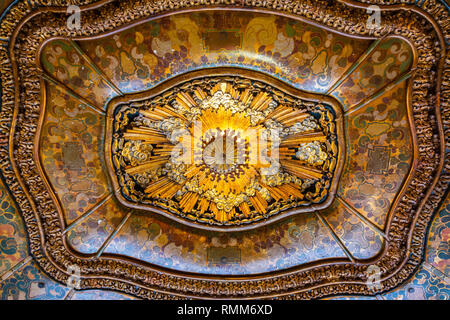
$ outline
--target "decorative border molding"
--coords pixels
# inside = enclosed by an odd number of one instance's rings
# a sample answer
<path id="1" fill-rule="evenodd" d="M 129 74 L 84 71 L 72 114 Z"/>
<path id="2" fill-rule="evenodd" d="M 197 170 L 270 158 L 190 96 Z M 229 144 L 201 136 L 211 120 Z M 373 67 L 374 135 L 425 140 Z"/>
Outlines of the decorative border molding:
<path id="1" fill-rule="evenodd" d="M 262 227 L 293 215 L 325 209 L 331 205 L 334 200 L 345 158 L 345 144 L 343 122 L 343 111 L 340 103 L 330 96 L 305 92 L 290 86 L 283 82 L 259 72 L 233 67 L 219 67 L 196 70 L 171 78 L 163 83 L 143 92 L 127 94 L 113 98 L 107 105 L 106 115 L 107 119 L 105 141 L 105 152 L 106 166 L 111 179 L 116 199 L 126 207 L 130 207 L 135 209 L 150 210 L 186 225 L 213 231 L 229 232 L 247 230 Z M 264 218 L 247 224 L 222 226 L 211 224 L 207 222 L 203 224 L 185 217 L 181 217 L 170 212 L 162 207 L 130 201 L 124 197 L 121 183 L 116 175 L 118 171 L 112 160 L 114 156 L 111 150 L 113 131 L 113 122 L 115 110 L 119 107 L 128 107 L 135 102 L 142 103 L 164 93 L 166 97 L 168 92 L 177 93 L 180 87 L 190 86 L 194 80 L 197 86 L 206 77 L 208 84 L 222 79 L 237 83 L 244 79 L 259 83 L 259 87 L 265 86 L 272 95 L 283 102 L 285 97 L 297 98 L 296 104 L 298 108 L 312 109 L 320 105 L 323 110 L 323 104 L 332 109 L 334 113 L 333 123 L 335 124 L 335 132 L 329 133 L 337 147 L 336 161 L 333 170 L 329 173 L 331 177 L 327 177 L 330 186 L 325 188 L 327 194 L 324 200 L 316 203 L 312 202 L 304 207 L 300 206 L 288 207 L 289 202 L 285 203 L 287 208 Z M 242 84 L 250 85 L 245 80 Z M 282 105 L 288 105 L 287 101 Z M 318 198 L 323 197 L 319 194 Z"/>
<path id="2" fill-rule="evenodd" d="M 421 5 L 426 11 L 411 5 L 401 4 L 381 7 L 383 17 L 381 27 L 376 30 L 365 30 L 367 4 L 349 2 L 270 0 L 266 1 L 234 0 L 153 1 L 117 2 L 108 0 L 95 2 L 88 1 L 39 0 L 35 1 L 17 1 L 3 17 L 0 23 L 1 96 L 0 125 L 0 169 L 22 213 L 28 234 L 30 251 L 42 269 L 57 281 L 66 282 L 70 275 L 66 272 L 69 265 L 79 265 L 82 274 L 81 287 L 118 290 L 144 298 L 163 299 L 182 297 L 231 298 L 248 298 L 281 296 L 285 298 L 306 299 L 339 294 L 364 294 L 371 295 L 392 289 L 410 277 L 422 260 L 426 230 L 434 212 L 438 207 L 447 189 L 449 181 L 448 168 L 450 164 L 444 153 L 445 147 L 449 147 L 449 68 L 450 54 L 445 41 L 449 35 L 448 12 L 442 4 L 433 0 L 426 1 Z M 388 242 L 382 253 L 369 262 L 381 268 L 382 291 L 373 293 L 365 284 L 367 263 L 353 263 L 342 261 L 327 265 L 306 265 L 300 270 L 234 278 L 225 282 L 217 277 L 179 273 L 148 265 L 138 265 L 138 261 L 105 255 L 99 258 L 87 257 L 74 252 L 65 243 L 62 233 L 64 222 L 59 213 L 58 202 L 49 191 L 42 174 L 36 165 L 35 139 L 41 109 L 43 81 L 40 77 L 38 49 L 48 40 L 57 37 L 83 38 L 121 27 L 140 19 L 182 9 L 197 9 L 206 5 L 211 7 L 249 9 L 289 15 L 317 23 L 350 35 L 371 36 L 398 35 L 408 40 L 416 48 L 417 68 L 412 79 L 412 88 L 409 95 L 417 135 L 418 153 L 414 162 L 416 167 L 393 207 L 387 229 Z M 68 3 L 82 5 L 84 24 L 79 31 L 68 30 L 65 23 L 65 10 Z"/>

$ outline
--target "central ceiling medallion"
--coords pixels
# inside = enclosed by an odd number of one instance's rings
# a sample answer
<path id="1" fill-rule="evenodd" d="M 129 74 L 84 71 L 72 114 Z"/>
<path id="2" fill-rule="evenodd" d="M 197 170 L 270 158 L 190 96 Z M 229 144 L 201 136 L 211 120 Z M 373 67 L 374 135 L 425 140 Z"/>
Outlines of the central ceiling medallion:
<path id="1" fill-rule="evenodd" d="M 250 228 L 284 216 L 302 212 L 308 212 L 328 206 L 333 195 L 340 163 L 340 111 L 330 103 L 302 96 L 289 94 L 282 89 L 260 81 L 234 76 L 209 76 L 187 81 L 146 97 L 127 97 L 127 101 L 110 102 L 109 109 L 106 155 L 110 173 L 119 199 L 125 205 L 162 214 L 183 223 L 211 229 L 230 230 Z"/>

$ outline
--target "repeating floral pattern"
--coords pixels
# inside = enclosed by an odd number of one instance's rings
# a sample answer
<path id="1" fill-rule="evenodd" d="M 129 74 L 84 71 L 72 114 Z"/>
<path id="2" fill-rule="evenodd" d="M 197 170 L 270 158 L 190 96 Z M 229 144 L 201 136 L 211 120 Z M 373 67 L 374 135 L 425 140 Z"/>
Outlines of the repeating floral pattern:
<path id="1" fill-rule="evenodd" d="M 427 246 L 427 253 L 426 260 L 435 268 L 443 273 L 446 277 L 450 277 L 450 196 L 447 196 L 440 209 L 436 214 L 429 231 L 429 236 Z"/>
<path id="2" fill-rule="evenodd" d="M 348 156 L 339 185 L 339 194 L 363 215 L 379 227 L 384 228 L 389 209 L 409 170 L 412 157 L 412 141 L 406 107 L 406 82 L 404 81 L 367 105 L 346 117 L 346 124 L 345 128 L 347 140 L 346 144 Z"/>
<path id="3" fill-rule="evenodd" d="M 92 207 L 110 191 L 105 173 L 103 157 L 103 141 L 104 121 L 103 116 L 76 100 L 56 86 L 49 84 L 47 88 L 47 98 L 48 102 L 41 134 L 40 149 L 41 162 L 51 184 L 59 198 L 64 209 L 67 224 L 72 222 Z"/>
<path id="4" fill-rule="evenodd" d="M 123 92 L 132 92 L 146 89 L 168 78 L 189 71 L 207 67 L 224 66 L 235 66 L 262 71 L 284 80 L 301 89 L 318 92 L 325 92 L 342 73 L 354 63 L 370 44 L 371 40 L 351 39 L 293 19 L 258 13 L 242 12 L 235 11 L 224 14 L 219 11 L 206 11 L 186 14 L 178 14 L 154 20 L 113 35 L 92 41 L 79 41 L 81 48 Z"/>
<path id="5" fill-rule="evenodd" d="M 42 273 L 34 261 L 30 261 L 6 280 L 0 283 L 0 296 L 2 300 L 60 300 L 65 298 L 70 289 L 63 285 L 59 284 L 52 280 Z"/>
<path id="6" fill-rule="evenodd" d="M 105 241 L 112 233 L 123 219 L 126 213 L 126 210 L 122 209 L 114 198 L 109 198 L 103 205 L 79 223 L 66 234 L 69 242 L 74 249 L 85 254 L 92 254 L 97 252 Z"/>
<path id="7" fill-rule="evenodd" d="M 79 95 L 87 99 L 96 106 L 102 108 L 108 100 L 117 94 L 105 81 L 95 69 L 74 47 L 70 42 L 62 40 L 55 40 L 44 46 L 41 56 L 41 62 L 45 70 L 56 79 L 71 89 Z"/>
<path id="8" fill-rule="evenodd" d="M 290 219 L 286 223 L 272 225 L 257 231 L 243 232 L 231 235 L 227 233 L 218 234 L 199 230 L 188 230 L 171 222 L 165 222 L 143 213 L 133 215 L 107 247 L 105 253 L 123 254 L 162 266 L 184 271 L 214 274 L 248 274 L 273 271 L 290 267 L 320 259 L 335 257 L 345 257 L 345 254 L 328 232 L 312 214 L 303 215 Z"/>
<path id="9" fill-rule="evenodd" d="M 0 181 L 0 276 L 12 268 L 27 256 L 27 242 L 22 220 L 11 198 L 8 193 L 6 188 L 2 181 Z"/>
<path id="10" fill-rule="evenodd" d="M 332 206 L 325 210 L 322 214 L 326 220 L 351 254 L 354 257 L 358 259 L 367 259 L 376 255 L 382 247 L 383 239 L 378 233 L 376 233 L 354 214 L 350 212 L 339 202 L 335 201 Z"/>
<path id="11" fill-rule="evenodd" d="M 406 284 L 391 292 L 383 295 L 383 298 L 387 300 L 450 300 L 450 282 L 439 277 L 431 270 L 422 265 L 411 280 Z"/>
<path id="12" fill-rule="evenodd" d="M 8 278 L 0 282 L 0 295 L 2 300 L 13 299 L 59 299 L 70 298 L 69 292 L 68 288 L 49 279 L 41 272 L 35 263 L 31 261 L 22 267 L 15 273 Z M 444 275 L 436 270 L 432 271 L 434 267 L 429 267 L 421 266 L 411 280 L 399 288 L 384 294 L 378 299 L 395 299 L 399 300 L 410 299 L 449 299 L 450 286 Z M 70 299 L 79 300 L 83 299 L 90 300 L 95 299 L 102 300 L 136 299 L 124 294 L 107 291 L 97 290 L 75 291 Z M 355 296 L 341 296 L 337 297 L 328 297 L 327 300 L 373 300 L 377 297 Z M 436 236 L 431 232 L 436 229 L 436 218 L 431 226 L 429 240 Z M 448 197 L 439 212 L 445 211 L 450 198 Z"/>
<path id="13" fill-rule="evenodd" d="M 88 60 L 92 61 L 123 92 L 132 92 L 149 88 L 175 75 L 206 67 L 235 66 L 261 71 L 279 78 L 301 89 L 324 93 L 352 66 L 371 44 L 371 40 L 351 39 L 284 17 L 272 17 L 264 14 L 235 12 L 225 15 L 212 11 L 189 14 L 179 14 L 151 21 L 102 39 L 77 41 L 88 58 L 76 50 L 73 43 L 63 40 L 52 41 L 44 47 L 41 59 L 46 72 L 100 109 L 117 94 Z M 104 251 L 129 255 L 159 265 L 185 271 L 221 274 L 255 273 L 278 270 L 320 259 L 346 256 L 326 228 L 311 214 L 301 215 L 256 231 L 246 232 L 236 236 L 190 231 L 170 221 L 136 212 Z M 380 228 L 384 227 L 387 212 L 409 168 L 412 155 L 411 146 L 403 141 L 411 141 L 406 112 L 405 81 L 346 118 L 349 160 L 341 181 L 340 194 L 355 208 Z M 50 83 L 47 87 L 47 107 L 41 139 L 41 161 L 49 179 L 63 206 L 68 224 L 79 218 L 110 192 L 104 172 L 102 154 L 103 116 Z M 4 186 L 0 181 L 0 299 L 129 299 L 133 297 L 114 292 L 98 290 L 83 291 L 68 295 L 70 289 L 47 278 L 32 260 L 8 276 L 7 271 L 19 265 L 27 255 L 26 239 L 21 218 Z M 412 64 L 412 50 L 402 39 L 390 38 L 380 42 L 375 49 L 331 94 L 341 101 L 345 110 L 357 105 L 407 72 Z M 430 227 L 426 262 L 408 283 L 393 291 L 382 295 L 383 299 L 449 299 L 448 268 L 448 241 L 450 197 L 446 199 Z M 67 233 L 67 237 L 73 248 L 83 253 L 95 253 L 128 212 L 111 199 Z M 333 208 L 321 213 L 355 258 L 368 259 L 380 250 L 383 239 L 351 213 L 336 202 Z M 369 159 L 373 161 L 389 159 L 387 167 L 378 165 L 368 168 Z M 346 297 L 331 299 L 375 299 L 375 297 Z M 0 11 L 11 1 L 0 1 Z"/>
<path id="14" fill-rule="evenodd" d="M 412 63 L 413 58 L 411 46 L 404 41 L 398 38 L 390 38 L 382 40 L 366 59 L 350 74 L 342 84 L 330 94 L 341 101 L 345 109 L 351 106 L 359 103 L 365 98 L 370 96 L 397 78 L 404 73 L 408 71 Z"/>
<path id="15" fill-rule="evenodd" d="M 266 72 L 304 90 L 326 92 L 367 50 L 372 41 L 347 38 L 308 24 L 283 17 L 270 16 L 262 13 L 234 12 L 225 15 L 221 12 L 209 11 L 163 17 L 99 39 L 73 42 L 58 39 L 46 45 L 41 56 L 43 65 L 47 72 L 92 104 L 103 108 L 105 102 L 116 94 L 104 80 L 108 79 L 123 92 L 132 92 L 149 88 L 168 78 L 192 70 L 212 66 L 239 66 Z M 187 231 L 172 222 L 168 224 L 163 218 L 136 213 L 132 216 L 105 249 L 106 253 L 123 254 L 158 265 L 185 271 L 219 274 L 242 274 L 279 270 L 319 259 L 345 257 L 345 253 L 333 239 L 329 231 L 312 215 L 303 215 L 268 228 L 238 236 L 218 238 L 208 233 Z M 409 126 L 406 120 L 405 86 L 399 85 L 346 119 L 349 128 L 347 146 L 351 153 L 339 193 L 370 220 L 383 228 L 387 211 L 408 169 L 411 155 L 410 146 L 402 143 L 405 137 L 409 138 Z M 79 218 L 110 192 L 107 180 L 103 173 L 104 163 L 102 145 L 104 117 L 53 85 L 48 85 L 48 105 L 42 134 L 41 155 L 44 167 L 63 205 L 68 224 Z M 364 69 L 365 75 L 378 79 L 367 84 L 361 78 L 358 87 L 368 86 L 365 94 L 369 95 L 394 80 L 408 68 L 412 58 L 409 46 L 399 39 L 387 39 L 378 44 L 375 49 L 347 79 Z M 87 254 L 95 254 L 126 214 L 126 209 L 111 202 L 98 209 L 68 232 L 67 237 L 74 249 Z M 333 214 L 327 214 L 333 229 L 351 249 L 356 258 L 365 259 L 375 255 L 381 247 L 382 239 L 353 215 L 343 210 L 334 212 L 352 220 L 346 224 L 334 223 Z M 372 148 L 379 145 L 389 147 L 389 166 L 386 172 L 370 171 L 365 166 Z M 347 90 L 345 103 L 354 104 L 352 90 Z M 361 181 L 359 190 L 354 190 L 353 180 Z M 344 80 L 335 92 L 349 86 Z M 375 70 L 368 70 L 370 64 L 376 65 Z"/>

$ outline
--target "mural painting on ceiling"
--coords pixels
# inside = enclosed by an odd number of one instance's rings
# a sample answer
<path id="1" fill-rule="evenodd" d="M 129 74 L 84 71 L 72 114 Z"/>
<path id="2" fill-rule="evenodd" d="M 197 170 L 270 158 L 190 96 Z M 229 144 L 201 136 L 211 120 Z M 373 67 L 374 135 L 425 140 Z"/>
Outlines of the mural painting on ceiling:
<path id="1" fill-rule="evenodd" d="M 42 49 L 41 62 L 48 75 L 46 111 L 41 134 L 40 153 L 42 164 L 56 193 L 60 197 L 67 225 L 66 235 L 71 247 L 83 253 L 99 255 L 108 253 L 126 255 L 151 263 L 183 271 L 216 274 L 247 274 L 273 271 L 327 258 L 346 258 L 367 259 L 377 254 L 382 247 L 384 228 L 390 207 L 408 171 L 413 152 L 409 124 L 407 120 L 406 83 L 401 77 L 408 71 L 413 59 L 410 46 L 401 39 L 395 38 L 380 41 L 350 38 L 304 22 L 280 16 L 234 11 L 228 13 L 210 11 L 173 15 L 150 21 L 116 33 L 91 40 L 53 40 Z M 106 103 L 115 96 L 151 88 L 176 75 L 197 69 L 218 66 L 242 67 L 269 74 L 303 90 L 330 94 L 338 99 L 346 111 L 346 144 L 349 152 L 338 195 L 343 199 L 335 202 L 332 209 L 320 213 L 325 225 L 313 214 L 302 215 L 254 231 L 220 236 L 201 230 L 186 230 L 181 225 L 168 223 L 165 219 L 136 212 L 131 213 L 112 198 L 112 190 L 104 174 L 105 160 L 102 154 Z M 343 250 L 333 237 L 334 232 L 349 250 Z M 356 190 L 354 180 L 362 182 Z M 367 99 L 378 93 L 378 98 Z M 391 89 L 396 80 L 399 84 Z"/>
<path id="2" fill-rule="evenodd" d="M 321 93 L 326 92 L 337 78 L 357 60 L 370 44 L 370 40 L 349 38 L 300 21 L 281 16 L 234 11 L 228 13 L 207 11 L 195 13 L 178 14 L 154 20 L 109 36 L 99 38 L 94 41 L 84 40 L 76 43 L 82 50 L 122 92 L 135 92 L 149 88 L 164 80 L 182 73 L 206 67 L 225 66 L 234 66 L 258 70 L 280 78 L 301 89 Z M 42 62 L 48 72 L 64 82 L 78 88 L 83 78 L 85 86 L 88 79 L 98 83 L 97 87 L 104 87 L 104 82 L 91 74 L 87 67 L 78 69 L 73 66 L 84 65 L 83 59 L 68 41 L 53 41 L 51 45 L 47 45 L 43 51 Z M 94 94 L 92 88 L 83 86 L 87 92 Z M 218 42 L 218 33 L 225 36 Z M 108 94 L 103 94 L 98 97 L 108 97 Z"/>
<path id="3" fill-rule="evenodd" d="M 221 277 L 229 277 L 231 286 L 243 279 L 253 280 L 272 272 L 287 281 L 276 295 L 282 296 L 294 288 L 295 281 L 316 283 L 331 274 L 330 282 L 324 282 L 323 288 L 335 288 L 335 275 L 345 273 L 360 280 L 363 266 L 380 262 L 387 270 L 393 262 L 382 261 L 398 242 L 392 239 L 392 229 L 401 228 L 396 213 L 404 204 L 401 199 L 422 165 L 417 159 L 422 147 L 422 133 L 414 121 L 417 104 L 413 104 L 420 50 L 406 33 L 390 32 L 385 37 L 346 35 L 327 10 L 327 16 L 335 25 L 321 19 L 297 17 L 292 13 L 280 14 L 234 7 L 230 10 L 216 8 L 170 12 L 161 16 L 125 19 L 130 25 L 117 24 L 87 33 L 71 38 L 65 33 L 44 43 L 32 64 L 37 63 L 40 104 L 32 154 L 44 190 L 55 204 L 55 232 L 44 234 L 43 242 L 51 251 L 62 243 L 69 254 L 64 255 L 82 262 L 84 270 L 105 270 L 101 277 L 111 272 L 100 263 L 119 262 L 114 271 L 126 280 L 129 264 L 137 270 L 130 291 L 99 285 L 94 277 L 82 279 L 87 288 L 119 290 L 139 296 L 145 286 L 151 287 L 160 275 L 179 279 L 192 273 L 204 280 L 190 279 L 185 283 L 173 280 L 174 294 L 209 292 L 200 282 L 211 284 L 218 296 L 222 295 Z M 228 77 L 224 93 L 245 101 L 244 87 L 230 77 L 243 77 L 233 70 L 241 70 L 251 85 L 254 105 L 265 105 L 274 91 L 285 87 L 285 95 L 299 90 L 318 104 L 335 103 L 339 110 L 331 113 L 342 122 L 343 130 L 338 130 L 339 149 L 344 151 L 330 202 L 316 210 L 306 210 L 268 224 L 267 212 L 256 207 L 254 216 L 263 221 L 260 226 L 217 233 L 211 222 L 203 228 L 121 201 L 114 178 L 128 180 L 131 172 L 138 171 L 131 160 L 111 171 L 110 160 L 127 158 L 128 147 L 120 145 L 120 136 L 141 134 L 136 141 L 143 142 L 143 134 L 154 137 L 153 127 L 124 114 L 122 131 L 109 130 L 112 123 L 117 125 L 120 111 L 151 92 L 152 98 L 168 97 L 174 89 L 173 100 L 159 106 L 149 98 L 141 115 L 157 122 L 176 102 L 185 108 L 202 107 L 201 100 L 187 89 L 192 74 L 195 84 L 217 77 Z M 21 217 L 22 201 L 9 195 L 9 186 L 2 179 L 0 186 L 0 299 L 136 299 L 126 294 L 104 290 L 73 290 L 46 269 L 32 245 L 27 249 L 28 219 L 25 228 Z M 409 280 L 395 280 L 396 289 L 372 297 L 338 296 L 329 299 L 449 299 L 448 236 L 450 199 L 448 195 L 430 225 L 425 260 L 414 270 L 408 265 Z M 214 214 L 214 222 L 219 225 L 237 218 L 247 220 L 246 210 L 234 208 L 252 203 L 245 200 L 233 206 L 232 214 L 219 208 Z M 198 213 L 205 199 L 192 201 L 190 188 L 184 198 L 176 197 L 180 217 Z M 140 193 L 143 189 L 151 199 L 179 189 L 142 184 L 136 194 L 130 186 L 130 194 L 141 201 Z M 234 118 L 227 112 L 207 111 L 204 121 Z M 282 110 L 274 113 L 281 119 L 291 121 L 291 115 Z M 120 146 L 108 156 L 110 138 Z M 153 149 L 139 165 L 149 169 L 147 160 L 155 154 Z M 281 188 L 284 197 L 295 198 L 293 190 Z M 275 275 L 267 281 L 273 281 L 264 291 L 279 285 Z M 121 102 L 111 115 L 109 106 L 116 101 Z M 53 242 L 45 243 L 55 233 L 62 236 Z M 344 24 L 353 20 L 338 12 Z M 386 283 L 397 274 L 386 271 Z M 46 222 L 45 213 L 36 212 L 36 217 Z M 400 250 L 387 258 L 399 258 L 404 252 Z M 102 5 L 92 10 L 93 15 L 102 12 Z M 149 270 L 168 270 L 152 276 Z M 412 240 L 404 238 L 407 247 L 415 245 Z M 227 171 L 214 162 L 209 167 Z M 113 11 L 118 8 L 105 2 L 105 6 Z M 211 97 L 218 91 L 207 86 Z M 351 30 L 350 34 L 375 34 Z M 267 91 L 258 98 L 259 87 Z M 306 271 L 321 270 L 303 277 Z M 248 190 L 245 181 L 240 194 Z M 292 208 L 299 208 L 298 202 L 292 202 Z M 0 13 L 7 2 L 0 2 Z M 18 66 L 26 54 L 17 58 Z M 180 107 L 179 118 L 185 120 Z M 17 42 L 17 53 L 23 43 Z M 205 181 L 207 188 L 215 183 Z M 18 123 L 23 120 L 19 110 Z"/>
<path id="4" fill-rule="evenodd" d="M 325 299 L 340 300 L 382 299 L 389 300 L 396 299 L 401 300 L 408 299 L 417 300 L 428 299 L 450 299 L 450 286 L 448 282 L 449 273 L 448 238 L 450 227 L 449 215 L 450 209 L 450 196 L 448 196 L 438 211 L 429 230 L 426 259 L 425 263 L 410 280 L 399 288 L 376 297 L 356 296 L 332 297 Z M 70 299 L 74 300 L 83 299 L 108 300 L 137 299 L 124 294 L 102 290 L 74 291 L 50 279 L 40 271 L 39 267 L 35 263 L 30 262 L 31 258 L 25 259 L 26 251 L 25 234 L 16 234 L 10 243 L 23 243 L 24 252 L 20 259 L 12 258 L 3 251 L 0 257 L 3 261 L 9 261 L 9 265 L 0 272 L 1 279 L 0 286 L 0 296 L 1 300 L 20 299 Z M 292 225 L 287 229 L 281 230 L 280 234 L 288 234 L 291 238 L 303 242 L 308 249 L 318 235 L 311 232 L 317 227 L 317 223 L 311 219 L 309 223 L 302 223 L 303 227 Z M 232 249 L 242 245 L 242 241 L 235 241 L 230 249 L 209 250 L 207 254 L 211 263 L 235 263 L 239 255 Z M 0 215 L 7 214 L 19 221 L 16 223 L 2 221 L 0 225 L 4 227 L 11 224 L 15 228 L 24 229 L 18 212 L 10 210 L 12 204 L 5 187 L 0 184 L 0 190 L 3 194 L 2 203 L 7 203 L 0 208 Z M 257 243 L 259 250 L 273 246 L 276 242 L 273 236 L 267 238 L 267 243 Z M 227 241 L 219 238 L 214 238 L 214 248 L 227 248 Z M 151 224 L 147 229 L 154 230 L 152 235 L 159 234 L 164 230 L 159 230 L 156 225 Z M 133 231 L 142 234 L 145 227 Z M 141 221 L 136 221 L 135 226 L 141 225 Z M 144 242 L 147 236 L 139 236 Z M 299 260 L 301 264 L 306 260 Z"/>
<path id="5" fill-rule="evenodd" d="M 8 271 L 24 259 L 27 255 L 27 246 L 25 232 L 21 217 L 7 191 L 7 190 L 2 181 L 0 181 L 0 274 L 6 273 Z"/>
<path id="6" fill-rule="evenodd" d="M 413 152 L 412 139 L 408 122 L 408 117 L 406 105 L 406 92 L 407 84 L 405 80 L 391 90 L 386 92 L 378 98 L 368 103 L 346 117 L 348 158 L 341 178 L 339 194 L 344 198 L 355 208 L 380 228 L 384 228 L 389 210 L 410 168 Z"/>

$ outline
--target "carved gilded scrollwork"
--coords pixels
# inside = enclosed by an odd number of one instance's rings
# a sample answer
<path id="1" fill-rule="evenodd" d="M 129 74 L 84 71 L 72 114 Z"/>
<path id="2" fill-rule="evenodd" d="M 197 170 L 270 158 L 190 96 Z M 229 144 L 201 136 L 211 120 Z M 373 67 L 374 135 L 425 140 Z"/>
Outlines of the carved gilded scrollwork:
<path id="1" fill-rule="evenodd" d="M 83 18 L 85 22 L 79 30 L 69 30 L 66 24 L 65 1 L 49 0 L 45 1 L 17 1 L 0 22 L 1 93 L 0 128 L 0 165 L 3 176 L 22 213 L 28 233 L 30 251 L 42 269 L 56 281 L 65 282 L 69 277 L 67 267 L 72 264 L 81 267 L 81 288 L 101 288 L 118 290 L 145 298 L 208 297 L 228 298 L 251 297 L 315 298 L 333 294 L 375 294 L 365 285 L 367 264 L 377 265 L 381 271 L 382 291 L 391 289 L 407 279 L 421 261 L 427 225 L 448 187 L 448 160 L 443 153 L 450 140 L 447 128 L 449 121 L 449 73 L 448 68 L 449 54 L 443 39 L 448 39 L 448 13 L 441 3 L 432 0 L 423 2 L 422 9 L 411 6 L 382 6 L 384 18 L 379 29 L 366 29 L 366 5 L 354 2 L 350 6 L 344 2 L 313 1 L 138 1 L 134 2 L 92 1 L 69 1 L 83 5 Z M 289 272 L 220 282 L 216 277 L 191 277 L 185 274 L 163 270 L 145 265 L 138 266 L 125 258 L 116 256 L 88 257 L 77 254 L 68 247 L 62 235 L 64 223 L 61 217 L 59 204 L 49 188 L 43 173 L 37 164 L 35 138 L 39 129 L 43 84 L 37 55 L 44 41 L 57 37 L 81 38 L 120 28 L 138 20 L 177 10 L 198 9 L 203 5 L 274 12 L 308 20 L 349 35 L 378 37 L 396 35 L 407 39 L 415 49 L 416 63 L 410 90 L 410 117 L 414 125 L 416 151 L 413 169 L 391 211 L 386 231 L 387 241 L 383 251 L 375 258 L 365 263 L 339 262 L 326 265 L 316 264 L 307 271 L 301 268 Z M 141 159 L 138 151 L 136 161 Z"/>
<path id="2" fill-rule="evenodd" d="M 338 133 L 342 134 L 340 108 L 333 102 L 333 107 L 289 95 L 269 85 L 237 77 L 207 77 L 181 84 L 158 96 L 145 100 L 133 101 L 133 96 L 126 96 L 130 103 L 124 103 L 121 96 L 118 104 L 113 101 L 109 105 L 107 136 L 106 158 L 111 159 L 109 167 L 111 176 L 117 189 L 116 196 L 126 205 L 142 209 L 161 208 L 157 212 L 182 222 L 195 221 L 197 227 L 223 226 L 220 230 L 225 231 L 227 226 L 232 226 L 234 231 L 240 226 L 257 227 L 256 222 L 266 220 L 276 215 L 280 218 L 289 214 L 311 211 L 328 206 L 332 200 L 341 168 L 344 145 L 338 143 Z"/>

